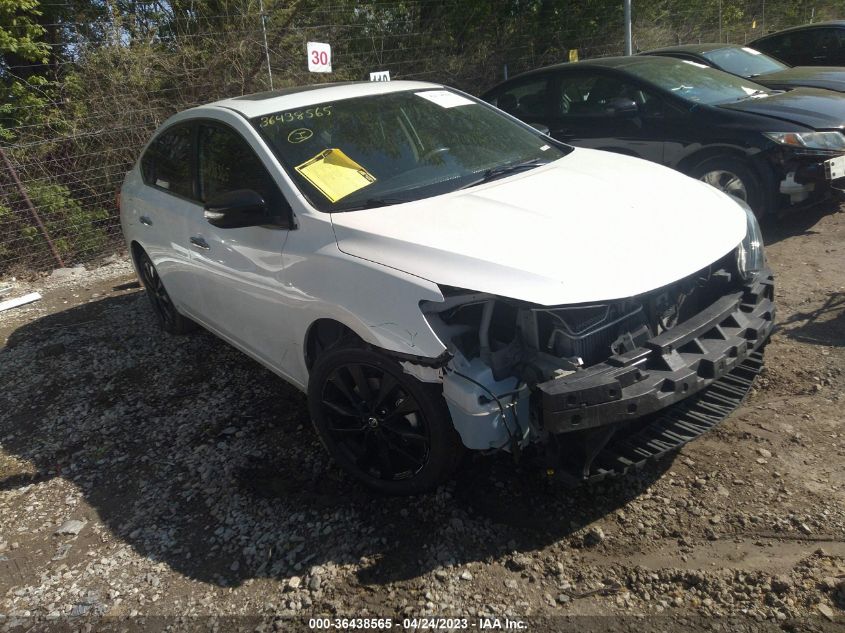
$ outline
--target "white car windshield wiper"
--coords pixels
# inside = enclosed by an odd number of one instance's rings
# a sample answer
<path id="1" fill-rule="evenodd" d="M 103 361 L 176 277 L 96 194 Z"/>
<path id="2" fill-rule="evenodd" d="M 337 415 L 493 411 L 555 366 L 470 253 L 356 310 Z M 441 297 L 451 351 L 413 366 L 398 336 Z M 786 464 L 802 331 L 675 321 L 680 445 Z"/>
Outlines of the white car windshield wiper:
<path id="1" fill-rule="evenodd" d="M 482 184 L 522 171 L 532 169 L 550 162 L 541 158 L 536 158 L 526 161 L 503 165 L 491 168 L 483 172 L 481 177 L 474 180 L 460 187 L 461 190 Z"/>

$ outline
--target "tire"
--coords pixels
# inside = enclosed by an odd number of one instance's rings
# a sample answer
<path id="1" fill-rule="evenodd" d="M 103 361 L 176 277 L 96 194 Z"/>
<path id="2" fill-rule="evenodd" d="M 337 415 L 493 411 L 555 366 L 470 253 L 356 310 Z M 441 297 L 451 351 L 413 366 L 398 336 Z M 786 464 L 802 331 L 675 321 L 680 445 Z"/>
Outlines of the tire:
<path id="1" fill-rule="evenodd" d="M 768 212 L 770 196 L 765 187 L 764 181 L 748 163 L 740 159 L 729 156 L 716 156 L 704 160 L 689 171 L 690 176 L 708 183 L 727 194 L 740 199 L 747 203 L 754 212 L 758 219 L 762 219 Z"/>
<path id="2" fill-rule="evenodd" d="M 185 334 L 197 329 L 197 324 L 178 313 L 161 280 L 153 263 L 145 251 L 139 250 L 137 254 L 137 263 L 140 278 L 160 327 L 166 332 L 177 335 Z"/>
<path id="3" fill-rule="evenodd" d="M 453 426 L 439 385 L 422 383 L 405 372 L 397 362 L 374 350 L 364 347 L 347 347 L 327 351 L 316 359 L 308 384 L 309 411 L 316 431 L 322 443 L 338 465 L 373 490 L 391 495 L 409 495 L 428 491 L 448 480 L 457 466 L 463 451 L 459 437 Z"/>

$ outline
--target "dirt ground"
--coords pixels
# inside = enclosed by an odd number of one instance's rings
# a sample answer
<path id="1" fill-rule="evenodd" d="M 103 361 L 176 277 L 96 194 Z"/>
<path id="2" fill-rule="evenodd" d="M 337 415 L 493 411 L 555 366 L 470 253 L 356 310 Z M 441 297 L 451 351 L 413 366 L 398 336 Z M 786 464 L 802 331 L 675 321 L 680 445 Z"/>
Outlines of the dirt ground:
<path id="1" fill-rule="evenodd" d="M 743 407 L 713 431 L 637 475 L 572 490 L 549 484 L 529 466 L 515 466 L 507 456 L 470 458 L 448 486 L 416 499 L 373 497 L 337 470 L 326 458 L 310 426 L 303 395 L 207 332 L 177 338 L 161 334 L 125 260 L 118 257 L 93 270 L 65 270 L 16 285 L 13 295 L 39 289 L 44 300 L 0 315 L 0 630 L 98 616 L 145 628 L 216 622 L 218 629 L 285 630 L 314 617 L 392 617 L 395 628 L 413 627 L 402 619 L 430 615 L 467 618 L 466 628 L 520 622 L 528 630 L 842 630 L 845 615 L 845 209 L 829 203 L 766 225 L 769 260 L 777 275 L 778 327 L 766 352 L 767 368 Z M 223 625 L 204 616 L 232 616 Z"/>

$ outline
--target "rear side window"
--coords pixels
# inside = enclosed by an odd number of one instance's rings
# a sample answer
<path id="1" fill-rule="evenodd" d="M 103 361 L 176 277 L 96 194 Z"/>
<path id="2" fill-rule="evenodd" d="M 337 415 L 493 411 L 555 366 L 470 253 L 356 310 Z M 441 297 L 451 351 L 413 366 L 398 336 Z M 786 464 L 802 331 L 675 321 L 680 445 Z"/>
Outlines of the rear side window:
<path id="1" fill-rule="evenodd" d="M 192 143 L 192 132 L 190 126 L 178 126 L 162 133 L 153 141 L 143 156 L 141 164 L 143 178 L 145 183 L 181 196 L 192 198 L 193 194 L 191 167 Z"/>
<path id="2" fill-rule="evenodd" d="M 249 189 L 258 192 L 264 199 L 270 210 L 278 210 L 287 206 L 287 204 L 273 179 L 258 157 L 243 137 L 232 129 L 223 126 L 202 124 L 199 129 L 199 169 L 200 201 L 206 202 L 217 195 L 240 189 Z"/>
<path id="3" fill-rule="evenodd" d="M 509 87 L 504 91 L 498 94 L 492 103 L 502 110 L 520 119 L 531 122 L 540 122 L 548 116 L 548 100 L 549 80 L 547 76 L 539 78 L 532 78 Z"/>

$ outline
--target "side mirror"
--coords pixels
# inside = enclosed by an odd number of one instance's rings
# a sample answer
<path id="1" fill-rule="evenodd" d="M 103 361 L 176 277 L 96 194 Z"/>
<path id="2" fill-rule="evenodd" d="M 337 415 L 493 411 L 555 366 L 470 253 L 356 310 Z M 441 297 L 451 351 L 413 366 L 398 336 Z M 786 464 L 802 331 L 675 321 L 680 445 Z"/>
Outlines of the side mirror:
<path id="1" fill-rule="evenodd" d="M 206 203 L 204 209 L 204 217 L 212 225 L 219 228 L 228 229 L 270 225 L 289 227 L 289 221 L 282 217 L 274 217 L 270 215 L 265 201 L 261 195 L 253 190 L 243 189 L 223 193 L 215 196 Z"/>
<path id="2" fill-rule="evenodd" d="M 549 135 L 550 131 L 549 127 L 547 125 L 540 123 L 529 123 L 529 125 L 538 131 L 545 135 Z"/>
<path id="3" fill-rule="evenodd" d="M 624 97 L 618 97 L 610 100 L 607 104 L 605 111 L 609 116 L 620 118 L 636 118 L 639 114 L 639 107 L 636 102 L 632 99 Z"/>

